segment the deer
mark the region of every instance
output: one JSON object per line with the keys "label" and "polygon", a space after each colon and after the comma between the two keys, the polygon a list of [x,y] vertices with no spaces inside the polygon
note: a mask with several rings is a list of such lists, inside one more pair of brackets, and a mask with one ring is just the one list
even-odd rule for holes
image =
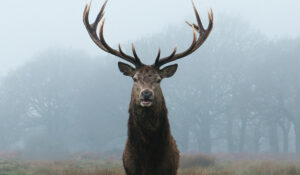
{"label": "deer", "polygon": [[[106,0],[95,20],[91,25],[89,22],[89,13],[91,5],[91,1],[86,5],[83,16],[83,22],[93,42],[101,49],[106,52],[122,59],[127,62],[131,63],[133,66],[122,62],[118,62],[118,67],[121,73],[133,79],[133,87],[131,93],[131,98],[129,106],[129,114],[127,135],[127,139],[123,155],[123,166],[127,175],[176,175],[179,162],[179,151],[176,142],[171,133],[168,117],[168,112],[160,84],[163,79],[171,77],[175,74],[178,65],[174,64],[162,67],[164,65],[189,55],[194,52],[205,42],[213,28],[213,14],[211,8],[208,13],[209,21],[207,29],[204,29],[198,13],[194,3],[192,2],[195,15],[197,20],[197,24],[186,23],[193,28],[193,41],[189,48],[182,52],[177,53],[177,45],[169,56],[161,58],[161,49],[159,49],[154,64],[150,65],[143,64],[137,54],[134,44],[132,44],[132,50],[133,56],[124,53],[119,43],[118,50],[114,49],[105,42],[103,33],[105,18],[102,20],[104,14],[104,10],[108,0]],[[96,30],[101,20],[99,35]],[[196,32],[199,34],[198,38]]]}

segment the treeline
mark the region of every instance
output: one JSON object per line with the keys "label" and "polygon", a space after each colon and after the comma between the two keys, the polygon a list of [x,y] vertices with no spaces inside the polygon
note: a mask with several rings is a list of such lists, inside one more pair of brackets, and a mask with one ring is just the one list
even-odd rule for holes
{"label": "treeline", "polygon": [[[282,39],[270,40],[238,19],[223,18],[217,19],[213,32],[205,44],[195,53],[179,61],[179,68],[175,76],[162,82],[162,86],[167,103],[172,130],[174,134],[181,151],[224,152],[300,152],[300,43],[300,38],[294,39]],[[122,149],[126,139],[128,110],[132,80],[123,76],[119,71],[116,64],[118,59],[111,56],[100,56],[93,58],[79,51],[49,50],[34,59],[17,70],[10,73],[1,80],[0,87],[0,150],[20,150],[26,154],[34,156],[63,156],[68,153],[85,150],[90,151],[104,151],[116,149]],[[164,32],[135,42],[138,54],[145,62],[150,64],[154,62],[158,47],[162,48],[162,55],[170,54],[173,45],[178,42],[178,48],[184,50],[191,42],[192,36],[190,27],[180,28],[173,26]]]}

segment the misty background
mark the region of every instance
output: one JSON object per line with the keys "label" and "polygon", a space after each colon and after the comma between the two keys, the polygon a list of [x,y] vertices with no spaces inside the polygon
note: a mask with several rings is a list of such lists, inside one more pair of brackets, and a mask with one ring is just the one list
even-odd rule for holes
{"label": "misty background", "polygon": [[[227,152],[231,153],[242,152],[261,153],[296,152],[300,155],[300,59],[300,24],[296,22],[300,15],[298,8],[300,3],[295,0],[281,1],[245,1],[229,0],[225,2],[214,0],[209,1],[199,0],[194,2],[206,27],[208,19],[207,12],[211,7],[215,15],[215,26],[210,36],[202,47],[191,55],[178,61],[180,67],[174,77],[163,80],[161,85],[166,99],[172,131],[181,152]],[[41,1],[35,0],[23,1],[1,1],[0,12],[1,29],[0,37],[0,151],[19,151],[28,157],[41,158],[63,158],[72,153],[86,151],[93,152],[120,153],[124,147],[127,131],[128,110],[132,80],[122,75],[117,68],[118,58],[105,54],[91,40],[82,22],[82,14],[86,1]],[[192,41],[192,31],[183,21],[196,22],[190,0],[171,1],[119,0],[110,0],[105,11],[106,24],[104,31],[106,39],[110,45],[116,46],[119,41],[129,53],[129,43],[134,42],[139,55],[145,63],[152,64],[160,46],[163,56],[170,54],[176,42],[180,51],[186,49]],[[90,19],[94,19],[104,1],[94,0],[92,4]]]}

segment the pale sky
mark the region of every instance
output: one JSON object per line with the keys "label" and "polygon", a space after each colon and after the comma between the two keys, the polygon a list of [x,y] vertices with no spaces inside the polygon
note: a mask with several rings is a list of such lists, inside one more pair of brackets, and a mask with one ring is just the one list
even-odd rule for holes
{"label": "pale sky", "polygon": [[[86,31],[82,22],[82,13],[87,0],[81,0],[1,0],[0,5],[0,20],[1,24],[0,35],[0,74],[17,67],[42,52],[50,48],[60,48],[82,50],[92,55],[97,55],[104,54],[91,40]],[[136,39],[156,33],[163,30],[170,24],[185,25],[184,21],[188,19],[195,19],[190,0],[109,0],[105,11],[106,23],[104,31],[107,41],[112,45]],[[271,38],[292,38],[300,36],[300,0],[194,0],[200,14],[203,20],[207,20],[207,12],[209,8],[213,9],[216,18],[221,15],[240,17],[251,24],[249,25]],[[105,0],[93,0],[90,19],[94,19],[95,15],[99,10]]]}

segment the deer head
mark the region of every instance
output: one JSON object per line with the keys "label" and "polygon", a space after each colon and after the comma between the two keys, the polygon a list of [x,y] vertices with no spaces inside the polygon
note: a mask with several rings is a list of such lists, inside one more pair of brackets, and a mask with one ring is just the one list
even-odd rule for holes
{"label": "deer head", "polygon": [[[160,58],[161,51],[159,48],[158,54],[153,65],[146,65],[142,63],[136,52],[134,45],[132,43],[132,48],[133,56],[124,53],[121,48],[120,43],[117,50],[116,50],[109,46],[105,40],[103,35],[103,31],[105,19],[101,21],[99,35],[98,37],[96,30],[99,23],[103,17],[104,13],[104,9],[106,5],[108,0],[106,0],[99,13],[94,23],[92,24],[89,23],[89,14],[91,3],[91,1],[86,5],[83,16],[83,21],[88,32],[90,36],[96,45],[104,51],[116,56],[134,65],[134,67],[124,63],[120,62],[118,64],[120,70],[124,75],[132,77],[134,84],[132,91],[132,95],[131,102],[143,108],[156,106],[161,105],[163,101],[163,97],[160,85],[161,79],[168,78],[174,75],[177,69],[177,64],[170,65],[163,68],[160,68],[164,65],[171,62],[184,57],[192,53],[196,50],[202,45],[209,35],[213,27],[213,14],[211,9],[208,14],[209,18],[209,24],[207,29],[204,29],[198,13],[193,2],[193,6],[197,21],[197,25],[188,23],[187,24],[191,26],[193,31],[193,41],[188,49],[180,53],[177,53],[177,47],[175,47],[173,52],[168,57]],[[196,30],[200,34],[197,38]]]}

